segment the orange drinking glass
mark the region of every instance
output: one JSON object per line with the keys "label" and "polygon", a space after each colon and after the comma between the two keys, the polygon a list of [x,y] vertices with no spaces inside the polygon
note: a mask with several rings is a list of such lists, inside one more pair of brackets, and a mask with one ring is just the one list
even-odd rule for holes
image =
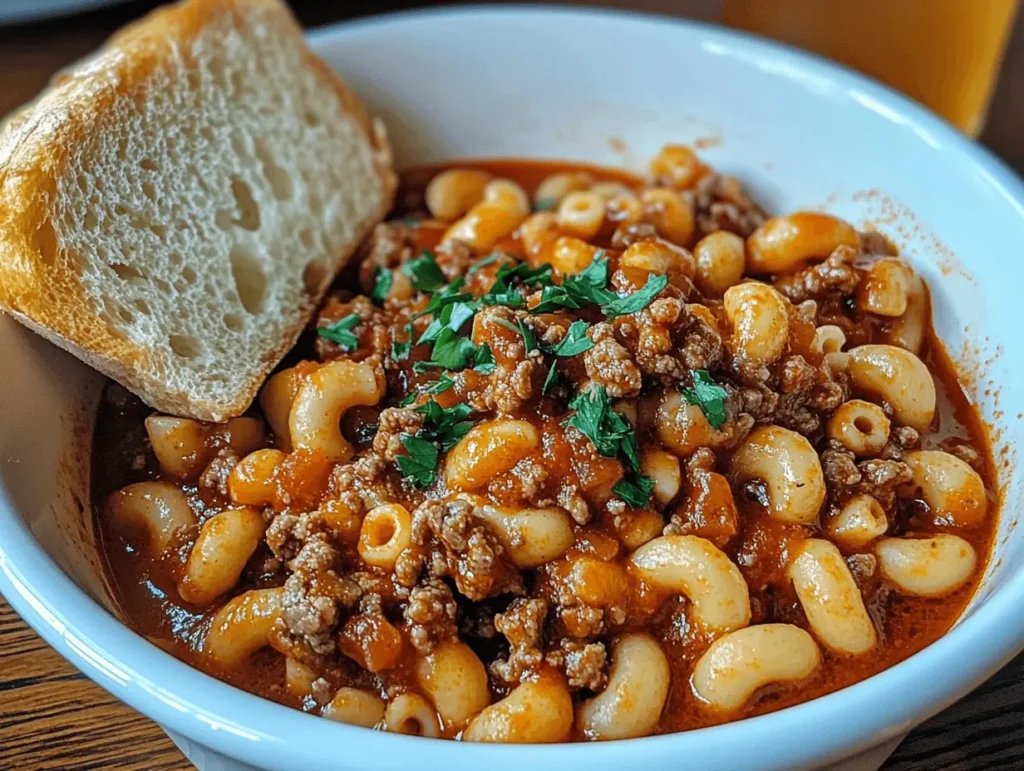
{"label": "orange drinking glass", "polygon": [[769,36],[848,64],[900,90],[933,109],[973,137],[981,131],[1019,0],[723,0],[723,21],[731,26]]}

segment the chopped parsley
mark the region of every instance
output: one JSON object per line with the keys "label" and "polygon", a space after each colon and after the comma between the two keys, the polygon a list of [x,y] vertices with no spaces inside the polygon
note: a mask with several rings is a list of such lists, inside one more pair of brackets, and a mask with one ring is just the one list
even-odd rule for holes
{"label": "chopped parsley", "polygon": [[577,309],[582,307],[581,303],[571,296],[564,285],[552,285],[543,287],[540,302],[530,309],[530,313],[537,314],[555,312],[562,308]]}
{"label": "chopped parsley", "polygon": [[433,395],[442,393],[451,389],[455,384],[454,380],[446,373],[442,373],[438,379],[425,387],[415,390],[398,402],[399,406],[407,406],[415,402],[420,395]]}
{"label": "chopped parsley", "polygon": [[408,454],[396,456],[396,462],[403,476],[418,488],[427,488],[436,481],[439,452],[438,445],[443,450],[449,450],[468,433],[474,424],[469,418],[473,410],[468,405],[460,404],[445,409],[431,397],[426,403],[416,408],[416,412],[424,416],[424,425],[415,435],[403,435],[400,442]]}
{"label": "chopped parsley", "polygon": [[570,404],[575,413],[562,424],[572,426],[588,437],[601,456],[612,458],[619,458],[624,461],[629,469],[637,473],[640,468],[636,436],[631,426],[623,416],[611,409],[612,401],[608,396],[604,386],[580,392]]}
{"label": "chopped parsley", "polygon": [[373,288],[370,295],[372,299],[379,304],[383,304],[387,296],[393,285],[394,277],[392,272],[377,265],[374,272],[373,283]]}
{"label": "chopped parsley", "polygon": [[446,327],[440,331],[434,345],[429,364],[443,369],[454,370],[465,369],[474,356],[476,348],[470,339],[460,336],[450,328]]}
{"label": "chopped parsley", "polygon": [[550,395],[551,392],[562,385],[562,381],[557,371],[557,359],[552,361],[544,381],[542,388],[542,395]]}
{"label": "chopped parsley", "polygon": [[547,211],[555,208],[559,203],[557,199],[548,197],[549,198],[542,198],[535,201],[534,208],[535,211]]}
{"label": "chopped parsley", "polygon": [[421,488],[429,487],[435,480],[439,451],[430,441],[416,436],[406,436],[401,437],[401,442],[408,455],[397,455],[396,461],[403,476],[415,486]]}
{"label": "chopped parsley", "polygon": [[602,310],[606,317],[626,315],[639,312],[649,305],[653,300],[667,285],[669,278],[665,275],[650,275],[644,287],[636,292],[602,305]]}
{"label": "chopped parsley", "polygon": [[474,426],[473,422],[468,419],[472,412],[471,406],[461,403],[449,408],[443,408],[432,397],[428,402],[416,408],[416,412],[425,415],[424,428],[417,432],[417,436],[439,443],[444,450],[450,449]]}
{"label": "chopped parsley", "polygon": [[633,508],[642,508],[648,504],[654,485],[654,479],[638,474],[629,474],[613,486],[612,491]]}
{"label": "chopped parsley", "polygon": [[492,253],[483,258],[468,268],[467,275],[474,273],[496,262],[506,256],[499,252],[492,252]]}
{"label": "chopped parsley", "polygon": [[477,347],[473,355],[474,370],[483,374],[490,374],[494,372],[496,366],[493,354],[488,344],[485,343]]}
{"label": "chopped parsley", "polygon": [[358,347],[359,341],[357,336],[351,331],[361,322],[361,317],[354,312],[325,327],[317,328],[317,335],[337,344],[347,351],[353,351]]}
{"label": "chopped parsley", "polygon": [[614,301],[618,297],[606,288],[608,275],[608,264],[602,249],[596,253],[593,261],[581,273],[565,275],[562,284],[545,287],[542,291],[541,301],[530,310],[534,314],[551,312],[560,308],[577,309],[590,305],[600,305]]}
{"label": "chopped parsley", "polygon": [[392,357],[395,361],[401,361],[407,358],[411,352],[412,344],[411,338],[413,331],[412,323],[408,322],[404,327],[404,332],[406,336],[406,341],[393,340],[391,353]]}
{"label": "chopped parsley", "polygon": [[552,265],[546,263],[536,268],[531,268],[525,263],[514,264],[506,263],[500,266],[496,274],[495,280],[489,291],[481,298],[481,302],[486,305],[501,305],[514,308],[525,306],[525,299],[521,291],[517,288],[512,288],[512,283],[516,278],[524,285],[539,284],[543,286],[551,286]]}
{"label": "chopped parsley", "polygon": [[695,370],[693,374],[693,387],[680,387],[680,391],[688,403],[699,406],[704,413],[710,425],[715,429],[719,428],[727,420],[726,401],[728,394],[726,390],[714,382],[707,370]]}
{"label": "chopped parsley", "polygon": [[516,325],[504,319],[498,318],[494,318],[495,322],[520,335],[523,339],[525,351],[527,354],[538,348],[535,332],[524,324],[523,320],[519,319]]}
{"label": "chopped parsley", "polygon": [[643,288],[622,298],[607,288],[608,276],[608,261],[602,250],[595,254],[594,260],[581,273],[565,275],[561,285],[549,285],[543,289],[540,302],[529,311],[534,314],[552,312],[561,308],[578,309],[593,305],[599,306],[605,317],[620,316],[638,312],[646,307],[669,282],[665,275],[651,275]]}
{"label": "chopped parsley", "polygon": [[449,329],[457,333],[468,319],[472,317],[476,311],[475,304],[459,301],[444,304],[439,313],[435,313],[432,322],[419,338],[417,344],[434,341],[438,339],[442,330]]}
{"label": "chopped parsley", "polygon": [[430,250],[424,250],[418,257],[405,263],[401,268],[402,272],[410,278],[413,286],[416,290],[430,293],[435,292],[446,284],[444,275]]}
{"label": "chopped parsley", "polygon": [[481,298],[481,302],[486,305],[499,305],[512,308],[519,308],[525,305],[525,299],[519,289],[511,289],[501,292],[494,292],[493,289]]}
{"label": "chopped parsley", "polygon": [[421,316],[436,314],[447,305],[461,302],[470,303],[474,302],[472,294],[460,291],[465,284],[465,278],[460,276],[449,284],[441,291],[434,294],[424,310],[416,314],[417,318]]}
{"label": "chopped parsley", "polygon": [[594,343],[586,334],[588,327],[587,323],[578,319],[571,324],[565,337],[553,350],[554,355],[560,357],[571,357],[582,353],[593,347]]}
{"label": "chopped parsley", "polygon": [[545,263],[535,268],[531,268],[525,263],[520,263],[512,267],[507,264],[502,265],[498,270],[496,276],[496,281],[501,281],[508,285],[512,279],[518,278],[525,285],[539,284],[549,286],[552,282],[552,267],[549,263]]}

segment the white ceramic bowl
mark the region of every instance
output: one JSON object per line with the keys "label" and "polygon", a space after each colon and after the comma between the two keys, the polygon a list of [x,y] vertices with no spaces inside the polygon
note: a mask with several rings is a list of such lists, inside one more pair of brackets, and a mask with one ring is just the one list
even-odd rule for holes
{"label": "white ceramic bowl", "polygon": [[[938,330],[969,377],[968,386],[994,430],[1006,500],[996,552],[982,590],[959,624],[939,642],[882,674],[816,701],[747,721],[686,733],[598,745],[488,746],[415,739],[342,726],[261,700],[188,668],[131,632],[107,612],[105,585],[97,572],[88,519],[88,440],[100,378],[10,321],[0,318],[0,589],[24,618],[70,661],[120,698],[186,739],[192,752],[236,758],[256,768],[284,771],[400,771],[449,768],[602,770],[699,768],[731,770],[810,769],[853,756],[897,738],[980,683],[1024,647],[1024,550],[1017,522],[1022,485],[1013,450],[1022,437],[1024,365],[1017,351],[1024,234],[1024,186],[996,160],[929,113],[885,88],[821,60],[750,37],[704,26],[650,17],[594,12],[518,8],[429,12],[363,21],[312,33],[315,48],[388,120],[401,163],[470,156],[547,156],[635,166],[666,142],[703,140],[704,155],[720,169],[743,177],[771,211],[822,206],[861,225],[872,221],[895,239],[932,284]],[[208,759],[206,768],[228,768]]]}

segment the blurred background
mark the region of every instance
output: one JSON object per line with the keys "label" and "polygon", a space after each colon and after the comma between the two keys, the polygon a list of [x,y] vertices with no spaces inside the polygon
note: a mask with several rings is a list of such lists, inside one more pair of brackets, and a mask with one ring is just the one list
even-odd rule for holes
{"label": "blurred background", "polygon": [[[598,0],[594,2],[563,0],[563,4],[616,7],[716,22],[765,35],[849,64],[895,87],[927,105],[994,150],[1018,170],[1024,173],[1024,15],[1017,14],[1019,0]],[[35,95],[54,72],[97,46],[114,29],[161,3],[156,0],[0,0],[0,116]],[[453,4],[427,0],[290,0],[303,25],[315,26],[350,18],[393,11]]]}

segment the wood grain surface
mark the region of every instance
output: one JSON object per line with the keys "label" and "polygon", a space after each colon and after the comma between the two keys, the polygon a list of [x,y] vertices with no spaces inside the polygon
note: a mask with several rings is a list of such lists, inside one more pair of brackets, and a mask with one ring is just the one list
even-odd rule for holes
{"label": "wood grain surface", "polygon": [[[0,596],[0,771],[186,771],[193,768],[155,724],[122,704],[76,671],[30,630]],[[885,771],[991,771],[1024,769],[1024,655],[967,698],[914,731],[885,765]],[[157,4],[154,0],[137,0],[69,20],[57,20],[0,31],[0,115],[34,96],[53,73],[98,46],[112,30]],[[1024,16],[1017,25],[983,140],[1020,170],[1024,164]],[[435,3],[412,0],[381,0],[377,2],[325,2],[294,0],[297,14],[306,25],[316,25],[356,15]],[[640,0],[631,3],[606,0],[597,4],[624,6],[714,19],[715,0]]]}

